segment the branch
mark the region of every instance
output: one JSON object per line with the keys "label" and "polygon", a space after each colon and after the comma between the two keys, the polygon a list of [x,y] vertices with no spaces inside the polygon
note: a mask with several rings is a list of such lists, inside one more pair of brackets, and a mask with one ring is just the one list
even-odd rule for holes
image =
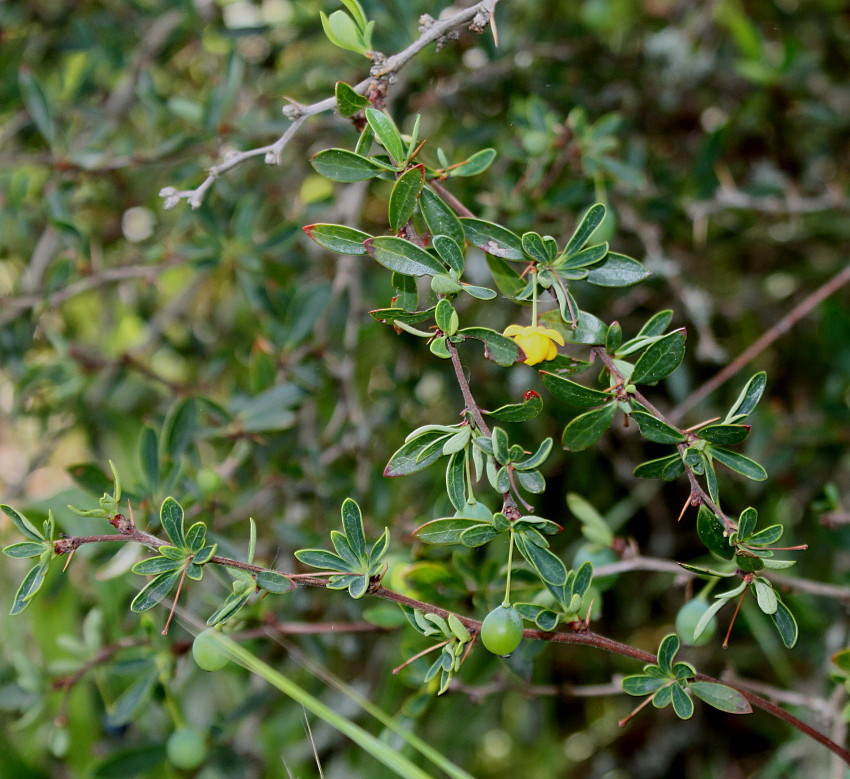
{"label": "branch", "polygon": [[[194,210],[200,207],[207,192],[218,177],[251,158],[262,156],[267,164],[279,164],[283,150],[295,135],[307,118],[336,108],[336,97],[330,97],[308,105],[293,103],[284,107],[283,114],[292,122],[283,135],[271,144],[243,151],[229,153],[224,161],[210,168],[206,179],[196,189],[178,190],[173,187],[163,188],[160,192],[166,210],[173,208],[185,199]],[[370,71],[370,76],[353,87],[358,94],[366,94],[377,81],[389,83],[399,70],[431,43],[445,37],[457,28],[469,23],[474,31],[480,32],[489,21],[499,0],[483,0],[444,20],[432,23],[424,29],[420,37],[403,50],[387,58],[373,52],[373,65]]]}

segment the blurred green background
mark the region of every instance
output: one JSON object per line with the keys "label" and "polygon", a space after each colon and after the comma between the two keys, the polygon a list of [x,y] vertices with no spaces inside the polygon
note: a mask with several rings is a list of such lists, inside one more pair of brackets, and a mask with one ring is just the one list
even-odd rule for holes
{"label": "blurred green background", "polygon": [[[161,187],[193,188],[226,152],[270,143],[285,130],[284,97],[306,104],[327,97],[338,79],[354,84],[367,75],[367,60],[333,47],[322,34],[318,13],[335,7],[315,0],[29,2],[0,6],[0,498],[38,521],[52,508],[67,535],[100,532],[97,522],[72,516],[65,504],[94,505],[112,458],[133,498],[137,523],[156,529],[158,504],[169,493],[209,524],[222,553],[244,558],[250,515],[258,522],[258,559],[294,571],[293,549],[324,545],[346,495],[361,502],[372,535],[389,525],[395,563],[421,597],[481,619],[498,597],[482,580],[457,588],[448,554],[411,546],[410,531],[448,509],[441,480],[432,471],[400,481],[382,478],[383,465],[413,426],[454,422],[462,402],[447,364],[367,316],[392,296],[385,271],[359,257],[333,258],[304,238],[302,225],[336,221],[383,233],[388,187],[330,184],[306,163],[318,149],[355,144],[351,124],[327,113],[309,120],[276,167],[250,160],[217,181],[200,209],[162,210]],[[581,306],[633,335],[650,313],[669,306],[690,335],[686,362],[653,396],[664,409],[673,408],[848,262],[850,143],[850,13],[840,0],[693,3],[673,0],[503,0],[497,8],[498,48],[489,32],[426,51],[398,75],[386,105],[406,131],[420,112],[428,162],[440,146],[454,160],[491,145],[500,155],[485,175],[453,184],[452,191],[481,217],[564,239],[588,204],[608,202],[612,248],[643,260],[654,276],[634,289],[582,291]],[[161,683],[140,692],[140,705],[124,723],[106,715],[120,695],[157,662],[187,719],[210,739],[210,756],[198,777],[318,775],[301,708],[235,668],[207,677],[184,655],[193,629],[227,593],[226,576],[212,576],[183,594],[181,619],[163,639],[164,608],[139,618],[127,606],[142,579],[127,572],[139,549],[80,548],[65,574],[55,568],[34,606],[16,619],[0,615],[0,777],[179,776],[163,759],[162,743],[172,728]],[[284,639],[409,725],[475,777],[700,777],[842,775],[824,749],[762,713],[736,718],[700,706],[688,723],[651,709],[622,730],[616,724],[637,701],[599,688],[638,664],[577,647],[526,645],[507,663],[476,651],[461,673],[462,688],[438,699],[420,694],[417,668],[395,677],[390,670],[426,645],[411,630],[390,629]],[[764,368],[770,380],[745,451],[766,465],[771,479],[758,485],[723,473],[724,502],[734,511],[753,504],[765,520],[786,524],[788,542],[810,544],[793,574],[841,585],[850,569],[847,482],[850,435],[850,300],[845,289],[836,293],[686,417],[691,425],[727,409],[750,374]],[[691,515],[676,524],[687,486],[639,482],[630,473],[637,462],[663,453],[616,426],[596,449],[551,457],[538,513],[566,526],[552,547],[569,562],[583,539],[563,495],[578,492],[605,514],[616,534],[650,556],[689,561],[701,554]],[[793,712],[841,740],[846,692],[830,680],[830,655],[849,644],[846,606],[834,599],[789,593],[802,633],[796,649],[785,651],[763,614],[745,607],[725,652],[716,639],[686,656],[706,674],[734,673],[796,694]],[[691,593],[683,578],[644,571],[607,581],[596,630],[652,652]],[[393,609],[340,594],[302,590],[254,603],[244,614],[244,631],[268,623],[393,622]],[[379,50],[392,54],[416,38],[419,13],[438,14],[430,2],[363,0]],[[464,355],[480,405],[493,409],[540,385],[535,371],[519,366],[506,373],[471,350]],[[259,638],[246,645],[347,716],[378,733],[373,723],[275,641]],[[383,776],[385,771],[333,729],[310,722],[325,777]],[[190,434],[162,454],[160,485],[145,480],[138,459],[144,428],[167,439],[179,412],[191,417]],[[547,409],[521,435],[528,447],[563,428],[564,412],[544,394]],[[8,559],[0,568],[4,604],[9,604],[26,567]],[[515,310],[467,306],[496,328],[515,320]],[[0,526],[3,543],[19,540],[11,528]],[[498,564],[475,553],[467,564]]]}

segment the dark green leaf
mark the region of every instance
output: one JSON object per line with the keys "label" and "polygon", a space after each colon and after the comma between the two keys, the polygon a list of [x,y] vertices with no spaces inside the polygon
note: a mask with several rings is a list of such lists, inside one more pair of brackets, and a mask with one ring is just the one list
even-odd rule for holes
{"label": "dark green leaf", "polygon": [[294,552],[294,557],[306,565],[324,570],[346,572],[350,572],[352,568],[343,558],[338,555],[328,551],[319,549],[302,549]]}
{"label": "dark green leaf", "polygon": [[[412,325],[420,323],[433,318],[434,312],[434,308],[430,308],[424,311],[410,312],[402,308],[387,308],[383,309],[377,309],[369,312],[372,317],[378,321],[390,324],[397,320]],[[411,278],[403,276],[400,278]]]}
{"label": "dark green leaf", "polygon": [[685,353],[686,330],[682,328],[671,333],[650,345],[637,361],[630,379],[633,384],[654,384],[671,374],[681,363]]}
{"label": "dark green leaf", "polygon": [[759,372],[752,377],[745,386],[724,420],[724,423],[731,423],[738,422],[750,415],[755,408],[762,396],[766,383],[766,372]]}
{"label": "dark green leaf", "polygon": [[724,535],[725,527],[720,519],[709,509],[701,504],[699,508],[697,519],[697,532],[701,540],[710,551],[724,559],[731,560],[735,554],[735,549],[730,545],[728,537]]}
{"label": "dark green leaf", "polygon": [[420,526],[413,533],[421,542],[432,544],[454,544],[461,543],[461,536],[465,531],[482,525],[493,526],[488,523],[483,523],[480,519],[462,518],[442,518],[433,520]]}
{"label": "dark green leaf", "polygon": [[412,276],[432,276],[444,273],[445,269],[440,262],[425,250],[402,238],[391,236],[381,236],[367,239],[364,244],[366,250],[377,262],[385,267],[403,275]]}
{"label": "dark green leaf", "polygon": [[431,448],[436,442],[448,438],[445,433],[434,431],[418,436],[407,442],[393,454],[384,470],[384,476],[391,477],[402,476],[417,472],[426,468],[442,456],[441,446],[433,451],[426,457],[419,459],[421,454],[427,449]]}
{"label": "dark green leaf", "polygon": [[484,353],[487,358],[501,366],[506,367],[525,359],[525,354],[513,339],[506,337],[491,329],[482,327],[470,327],[461,329],[459,333],[465,338],[471,338],[482,341],[484,345]]}
{"label": "dark green leaf", "polygon": [[[464,266],[464,257],[462,252],[457,243],[450,237],[443,235],[436,235],[432,240],[432,244],[437,253],[450,269],[454,270],[457,275],[463,274]],[[471,285],[466,285],[468,290]]]}
{"label": "dark green leaf", "polygon": [[365,111],[367,121],[375,133],[377,139],[382,144],[396,164],[400,165],[406,161],[403,141],[392,119],[385,113],[369,106]]}
{"label": "dark green leaf", "polygon": [[575,254],[583,248],[595,231],[603,221],[606,213],[606,209],[605,205],[601,203],[596,203],[588,209],[574,232],[562,254],[562,257],[567,257]]}
{"label": "dark green leaf", "polygon": [[162,526],[171,542],[177,547],[181,548],[185,546],[184,525],[184,512],[181,506],[174,498],[169,496],[163,502],[160,513],[160,519]]}
{"label": "dark green leaf", "polygon": [[481,524],[469,528],[463,531],[460,536],[460,541],[465,547],[472,548],[480,547],[489,542],[501,534],[493,525],[485,524]]}
{"label": "dark green leaf", "polygon": [[587,408],[593,408],[601,405],[613,398],[611,393],[586,387],[563,377],[547,371],[539,371],[544,385],[556,399],[572,407]]}
{"label": "dark green leaf", "polygon": [[525,260],[521,239],[514,233],[498,224],[470,217],[465,217],[461,219],[467,242],[468,241],[489,254],[508,260]]}
{"label": "dark green leaf", "polygon": [[735,557],[735,562],[740,569],[747,572],[757,572],[762,570],[764,566],[762,558],[745,550],[739,550]]}
{"label": "dark green leaf", "polygon": [[160,472],[159,465],[159,452],[158,437],[155,431],[149,426],[143,426],[139,441],[139,458],[142,472],[149,490],[153,492],[158,488]]}
{"label": "dark green leaf", "polygon": [[38,542],[43,540],[42,536],[33,525],[25,516],[6,504],[0,504],[0,509],[10,518],[17,528],[23,535],[32,540]]}
{"label": "dark green leaf", "polygon": [[521,293],[525,287],[526,283],[516,269],[504,260],[499,257],[486,253],[485,258],[496,285],[503,294],[509,297],[515,297]]}
{"label": "dark green leaf", "polygon": [[520,461],[515,461],[515,467],[519,470],[527,470],[539,468],[544,463],[551,453],[553,446],[553,442],[551,438],[547,438],[539,445],[535,453]]}
{"label": "dark green leaf", "polygon": [[778,524],[774,524],[765,528],[762,530],[749,536],[747,540],[748,545],[766,546],[775,543],[780,540],[784,533],[784,527]]}
{"label": "dark green leaf", "polygon": [[526,232],[521,237],[521,242],[523,250],[528,256],[541,262],[548,262],[548,253],[542,238],[538,233],[532,232]]}
{"label": "dark green leaf", "polygon": [[750,431],[750,425],[744,425],[716,424],[702,428],[697,431],[699,437],[712,443],[729,445],[738,444],[744,441],[747,437]]}
{"label": "dark green leaf", "polygon": [[587,282],[598,286],[609,287],[624,287],[629,286],[648,278],[651,274],[640,262],[630,257],[610,251],[604,261],[591,267],[586,278]]}
{"label": "dark green leaf", "polygon": [[696,681],[689,684],[690,691],[707,704],[722,711],[733,714],[747,714],[752,713],[752,707],[745,697],[738,691],[725,685],[710,682]]}
{"label": "dark green leaf", "polygon": [[624,677],[622,681],[622,688],[625,693],[635,696],[642,696],[653,693],[666,685],[670,684],[670,680],[666,678],[652,677],[638,674]]}
{"label": "dark green leaf", "polygon": [[252,589],[234,589],[225,600],[222,606],[207,619],[206,624],[212,626],[223,624],[234,617],[246,604],[254,592]]}
{"label": "dark green leaf", "polygon": [[589,267],[595,265],[605,258],[609,251],[608,243],[602,243],[595,246],[588,247],[577,253],[569,257],[563,262],[559,261],[554,267],[557,267],[559,273],[565,274],[567,272]]}
{"label": "dark green leaf", "polygon": [[370,583],[369,576],[357,576],[348,586],[349,595],[355,599],[359,599],[364,596]]}
{"label": "dark green leaf", "polygon": [[199,551],[204,546],[206,537],[206,526],[204,522],[200,521],[190,526],[186,534],[186,547],[194,553]]}
{"label": "dark green leaf", "polygon": [[680,648],[680,639],[674,632],[665,636],[659,647],[657,655],[657,663],[660,669],[666,674],[672,674],[672,667],[674,659]]}
{"label": "dark green leaf", "polygon": [[269,592],[277,594],[284,594],[289,592],[296,587],[291,580],[282,574],[272,571],[262,571],[257,573],[256,580],[257,586]]}
{"label": "dark green leaf", "polygon": [[199,566],[207,563],[214,556],[217,549],[217,544],[212,544],[202,547],[193,557],[192,562]]}
{"label": "dark green leaf", "polygon": [[169,412],[163,433],[163,437],[165,445],[165,454],[175,462],[184,453],[195,436],[197,428],[197,407],[194,398],[186,398],[177,402]]}
{"label": "dark green leaf", "polygon": [[546,488],[545,480],[541,473],[537,470],[518,470],[515,474],[521,487],[527,491],[534,494],[542,494]]}
{"label": "dark green leaf", "polygon": [[338,148],[322,150],[311,158],[310,163],[318,173],[331,180],[342,183],[351,183],[374,178],[384,172],[384,168],[378,166],[368,158],[347,150]]}
{"label": "dark green leaf", "polygon": [[671,689],[671,696],[674,711],[680,719],[688,719],[693,715],[694,709],[694,704],[692,699],[688,693],[678,684],[674,684]]}
{"label": "dark green leaf", "polygon": [[429,230],[432,236],[443,235],[450,237],[461,250],[465,243],[465,235],[462,224],[454,212],[439,196],[426,186],[421,193],[419,201],[419,206]]}
{"label": "dark green leaf", "polygon": [[366,250],[363,242],[372,237],[367,233],[342,225],[319,223],[306,226],[302,228],[309,238],[322,247],[339,254],[352,255],[366,255]]}
{"label": "dark green leaf", "polygon": [[100,467],[91,463],[81,463],[68,467],[67,472],[81,488],[95,495],[99,496],[107,493],[112,494],[113,482]]}
{"label": "dark green leaf", "polygon": [[523,531],[523,533],[514,535],[517,548],[525,559],[531,564],[543,581],[555,586],[561,586],[566,582],[567,571],[563,562],[549,550],[539,546],[530,537],[530,531]]}
{"label": "dark green leaf", "polygon": [[605,406],[587,412],[573,419],[565,428],[562,437],[562,447],[569,451],[581,451],[591,446],[599,440],[609,427],[614,416],[617,407],[615,403],[610,403]]}
{"label": "dark green leaf", "polygon": [[607,351],[611,354],[615,353],[622,343],[622,328],[617,321],[609,325],[605,346]]}
{"label": "dark green leaf", "polygon": [[673,310],[662,310],[651,317],[644,325],[638,333],[638,337],[648,337],[661,336],[666,330],[673,318]]}
{"label": "dark green leaf", "polygon": [[500,421],[509,422],[523,422],[528,421],[534,418],[542,411],[543,405],[542,399],[538,393],[533,391],[526,392],[522,403],[505,405],[493,411],[483,411],[484,414]]}
{"label": "dark green leaf", "polygon": [[349,542],[356,556],[361,560],[366,561],[366,545],[363,525],[362,514],[359,505],[352,498],[346,498],[342,505],[341,511],[342,523],[345,535]]}
{"label": "dark green leaf", "polygon": [[523,618],[535,623],[539,629],[548,632],[552,632],[559,622],[559,615],[555,612],[536,604],[526,603],[517,603],[513,605]]}
{"label": "dark green leaf", "polygon": [[336,553],[339,556],[344,560],[347,566],[347,570],[354,572],[359,571],[364,567],[364,562],[355,552],[347,538],[344,534],[336,530],[331,530],[330,537]]}
{"label": "dark green leaf", "polygon": [[13,616],[22,612],[38,592],[43,585],[48,566],[42,562],[39,562],[27,572],[23,580],[16,593],[10,613]]}
{"label": "dark green leaf", "polygon": [[745,540],[750,537],[755,530],[757,522],[758,516],[757,510],[752,507],[745,508],[739,517],[737,534],[739,542]]}
{"label": "dark green leaf", "polygon": [[111,728],[119,728],[130,723],[139,709],[147,702],[159,676],[155,669],[144,674],[134,681],[107,709],[106,721]]}
{"label": "dark green leaf", "polygon": [[540,317],[541,323],[559,330],[567,343],[594,345],[604,345],[607,339],[608,326],[595,315],[582,311],[577,312],[578,321],[575,330],[569,325],[565,325],[563,320],[557,311],[547,312]]}
{"label": "dark green leaf", "polygon": [[136,595],[131,604],[131,610],[136,613],[142,613],[154,607],[166,597],[182,576],[182,568],[161,574],[153,579]]}
{"label": "dark green leaf", "polygon": [[684,472],[684,468],[681,458],[678,454],[673,454],[665,457],[645,462],[636,467],[633,472],[636,477],[648,479],[661,478],[668,481],[675,479]]}
{"label": "dark green leaf", "polygon": [[776,612],[770,616],[785,646],[790,649],[794,647],[797,641],[798,635],[798,627],[794,616],[781,600],[778,600]]}
{"label": "dark green leaf", "polygon": [[496,151],[490,147],[479,151],[470,156],[464,163],[452,168],[449,172],[449,177],[468,177],[477,175],[484,171],[489,167],[496,156]]}
{"label": "dark green leaf", "polygon": [[420,194],[424,185],[425,177],[424,165],[419,164],[404,172],[396,181],[390,195],[388,207],[388,219],[390,227],[394,232],[399,232],[413,215]]}
{"label": "dark green leaf", "polygon": [[452,504],[456,510],[461,511],[466,504],[465,462],[466,458],[466,454],[463,450],[452,454],[449,460],[446,471],[446,483],[447,493]]}
{"label": "dark green leaf", "polygon": [[734,471],[751,479],[757,481],[762,481],[767,479],[767,473],[761,465],[739,453],[721,447],[711,446],[709,450],[711,456]]}
{"label": "dark green leaf", "polygon": [[642,434],[646,439],[657,443],[668,444],[674,444],[686,441],[686,438],[682,432],[657,418],[647,412],[636,410],[631,415],[633,419],[637,422]]}
{"label": "dark green leaf", "polygon": [[39,131],[49,145],[55,144],[57,140],[56,126],[50,108],[50,104],[41,86],[29,68],[23,66],[19,71],[19,85],[22,98],[28,112]]}
{"label": "dark green leaf", "polygon": [[182,568],[185,564],[185,560],[174,560],[170,558],[162,556],[156,556],[136,563],[132,568],[132,572],[141,575],[157,575]]}
{"label": "dark green leaf", "polygon": [[344,117],[352,117],[369,105],[369,100],[365,97],[359,94],[349,85],[342,81],[337,81],[335,87],[335,94],[338,113]]}

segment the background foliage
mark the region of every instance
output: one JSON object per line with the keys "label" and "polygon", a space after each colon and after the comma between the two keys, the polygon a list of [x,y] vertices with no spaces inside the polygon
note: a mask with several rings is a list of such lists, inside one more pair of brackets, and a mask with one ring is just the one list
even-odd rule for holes
{"label": "background foliage", "polygon": [[[354,83],[366,74],[366,61],[327,42],[319,21],[320,2],[34,2],[0,8],[0,357],[0,490],[38,521],[52,508],[66,534],[90,532],[91,524],[63,510],[103,493],[107,458],[117,463],[141,524],[156,523],[161,499],[177,494],[191,518],[205,518],[224,554],[244,554],[250,515],[258,522],[258,557],[283,570],[295,570],[292,549],[323,546],[345,496],[357,496],[373,538],[390,526],[399,577],[408,563],[400,538],[447,508],[441,485],[420,474],[402,481],[382,478],[384,463],[412,428],[436,418],[451,424],[461,402],[446,364],[424,353],[416,339],[380,326],[366,315],[392,296],[382,270],[358,257],[333,257],[304,239],[302,224],[339,221],[383,232],[388,186],[334,185],[314,174],[306,159],[321,147],[353,144],[351,125],[328,114],[313,119],[286,150],[280,168],[247,162],[217,182],[200,209],[162,210],[161,187],[194,187],[226,150],[265,144],[284,131],[283,96],[306,104],[330,95],[336,79]],[[452,188],[481,217],[564,239],[593,200],[609,202],[616,249],[642,259],[655,275],[634,289],[592,291],[587,304],[633,333],[656,309],[675,308],[674,326],[689,327],[686,363],[659,388],[672,408],[847,262],[848,219],[850,16],[838,0],[692,3],[659,0],[512,1],[497,6],[499,38],[467,35],[410,63],[389,92],[388,107],[408,129],[412,113],[423,114],[423,136],[457,160],[486,145],[500,151],[488,173]],[[423,646],[409,630],[251,641],[249,648],[333,706],[347,706],[286,647],[291,645],[415,727],[418,733],[477,776],[635,776],[783,774],[795,764],[827,768],[827,753],[763,715],[735,719],[702,706],[687,723],[666,711],[644,714],[622,732],[616,725],[634,703],[622,694],[582,697],[571,694],[637,670],[633,661],[530,641],[507,664],[478,650],[460,675],[465,689],[437,698],[419,695],[416,668],[395,678],[388,671]],[[81,548],[66,574],[53,571],[39,606],[16,618],[0,616],[0,721],[8,739],[0,773],[17,776],[110,776],[118,756],[154,754],[172,727],[162,705],[143,707],[124,723],[105,712],[151,662],[166,666],[188,720],[209,733],[215,748],[202,776],[312,774],[316,769],[300,706],[256,684],[236,667],[207,678],[183,656],[190,634],[177,625],[161,639],[162,611],[140,618],[127,610],[134,592],[131,548]],[[726,495],[811,547],[794,570],[798,576],[842,584],[850,564],[845,510],[850,378],[850,317],[846,292],[827,301],[689,415],[692,424],[729,408],[750,369],[766,369],[770,380],[747,449],[771,474],[768,482],[727,481]],[[568,561],[583,541],[563,495],[578,492],[602,512],[616,535],[651,556],[686,561],[701,553],[689,516],[675,523],[687,488],[637,481],[631,467],[655,452],[617,425],[595,450],[550,458],[540,514],[566,525],[552,545]],[[727,664],[742,676],[800,693],[799,714],[840,735],[844,692],[829,681],[830,655],[848,644],[845,606],[839,599],[789,593],[785,597],[801,624],[800,643],[784,650],[762,614],[746,607],[725,655],[714,642],[689,654],[701,670],[719,675]],[[596,626],[610,636],[654,652],[690,592],[685,580],[666,573],[628,573],[608,581]],[[392,619],[386,607],[329,593],[300,591],[252,605],[244,626]],[[399,51],[417,35],[416,18],[432,4],[364,0],[379,51]],[[540,386],[534,370],[509,371],[469,358],[480,405],[492,409]],[[313,738],[326,775],[381,775],[372,762],[336,732],[313,722]],[[454,594],[439,565],[421,563],[405,584],[435,603]],[[190,590],[182,615],[206,619],[230,586],[223,576]],[[533,424],[537,439],[560,432],[563,411],[550,403]],[[464,608],[481,618],[501,595],[481,590]],[[8,603],[24,569],[7,562],[0,570]],[[88,668],[67,693],[54,683]],[[162,776],[162,762],[139,775]]]}

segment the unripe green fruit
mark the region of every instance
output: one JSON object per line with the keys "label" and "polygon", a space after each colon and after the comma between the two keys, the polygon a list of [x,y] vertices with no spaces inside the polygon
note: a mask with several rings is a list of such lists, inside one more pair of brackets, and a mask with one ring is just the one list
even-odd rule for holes
{"label": "unripe green fruit", "polygon": [[215,628],[210,628],[197,635],[192,645],[192,654],[197,666],[206,671],[216,671],[224,667],[229,661],[229,657],[225,649],[217,639]]}
{"label": "unripe green fruit", "polygon": [[703,598],[694,598],[683,605],[677,613],[675,624],[676,631],[681,638],[684,645],[689,646],[699,646],[708,642],[713,636],[717,627],[715,617],[710,620],[698,639],[694,640],[694,631],[700,619],[711,604]]}
{"label": "unripe green fruit", "polygon": [[523,636],[523,621],[516,609],[511,606],[500,605],[488,614],[482,624],[480,635],[483,644],[490,652],[502,656],[506,656],[512,653],[520,644]]}
{"label": "unripe green fruit", "polygon": [[188,728],[179,728],[173,732],[166,742],[166,753],[170,762],[177,768],[188,770],[196,768],[206,759],[207,749],[203,736],[195,730]]}

